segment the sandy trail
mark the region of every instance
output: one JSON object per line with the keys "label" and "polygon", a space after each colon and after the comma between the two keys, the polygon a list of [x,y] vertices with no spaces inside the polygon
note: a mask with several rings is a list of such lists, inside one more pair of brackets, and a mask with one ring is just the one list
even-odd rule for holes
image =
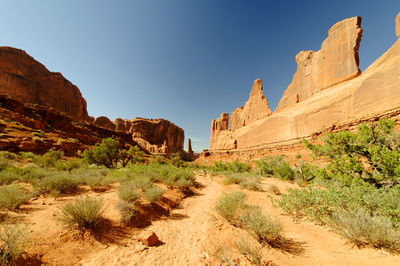
{"label": "sandy trail", "polygon": [[82,262],[83,265],[197,265],[201,264],[202,253],[207,249],[208,239],[208,232],[213,225],[212,217],[210,213],[213,209],[216,201],[224,188],[219,183],[212,181],[211,177],[198,176],[197,181],[204,187],[199,189],[196,195],[185,199],[182,203],[180,209],[171,210],[171,216],[167,219],[153,222],[146,230],[150,230],[155,232],[159,238],[162,244],[156,247],[146,248],[134,239],[123,247],[113,246],[99,253],[92,255],[90,259]]}

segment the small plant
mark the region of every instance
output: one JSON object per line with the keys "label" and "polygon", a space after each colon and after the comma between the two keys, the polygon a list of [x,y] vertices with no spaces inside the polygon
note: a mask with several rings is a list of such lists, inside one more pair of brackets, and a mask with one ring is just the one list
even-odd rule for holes
{"label": "small plant", "polygon": [[145,191],[144,196],[146,200],[152,203],[159,201],[165,192],[166,191],[157,186],[152,186],[154,187],[149,188]]}
{"label": "small plant", "polygon": [[18,156],[16,154],[6,151],[0,151],[0,157],[4,158],[8,160],[13,160],[17,159]]}
{"label": "small plant", "polygon": [[268,192],[274,193],[276,195],[281,195],[281,193],[277,185],[273,184],[271,185],[269,185],[268,190]]}
{"label": "small plant", "polygon": [[96,199],[88,197],[80,197],[73,202],[64,204],[61,208],[62,214],[60,220],[63,223],[69,226],[77,225],[78,228],[83,229],[94,228],[104,218],[102,217],[103,211],[103,203],[102,199]]}
{"label": "small plant", "polygon": [[129,202],[133,202],[139,199],[140,195],[138,191],[137,190],[135,183],[131,182],[126,182],[121,184],[118,190],[118,195],[120,199]]}
{"label": "small plant", "polygon": [[229,221],[230,223],[235,224],[238,222],[239,212],[244,206],[246,199],[246,195],[244,192],[238,191],[230,191],[232,192],[225,193],[221,196],[217,202],[216,207],[215,207],[217,212],[223,217]]}
{"label": "small plant", "polygon": [[13,210],[17,209],[23,204],[27,202],[32,196],[32,194],[28,192],[19,185],[15,184],[10,185],[1,186],[0,189],[0,208],[4,208],[9,210]]}
{"label": "small plant", "polygon": [[260,183],[260,179],[256,177],[250,177],[248,178],[247,178],[240,183],[240,186],[243,188],[255,191],[262,191],[262,189]]}
{"label": "small plant", "polygon": [[0,265],[11,265],[24,253],[26,248],[30,241],[28,235],[29,235],[27,227],[24,227],[19,224],[13,224],[7,221],[0,224]]}
{"label": "small plant", "polygon": [[123,224],[127,224],[133,220],[136,216],[136,211],[134,203],[131,202],[121,201],[116,206],[119,211],[121,215],[121,223]]}
{"label": "small plant", "polygon": [[50,194],[54,196],[57,196],[61,194],[65,194],[75,192],[79,185],[82,182],[75,177],[69,174],[60,172],[54,172],[54,175],[44,177],[43,179],[39,180],[37,180],[35,185],[39,188],[40,192]]}
{"label": "small plant", "polygon": [[234,244],[238,251],[247,257],[248,260],[252,263],[256,265],[262,265],[262,254],[261,250],[258,246],[254,245],[247,239],[241,236],[240,240],[234,242]]}
{"label": "small plant", "polygon": [[282,226],[280,222],[276,219],[266,215],[262,213],[261,209],[257,207],[247,209],[240,217],[240,220],[244,228],[249,231],[250,234],[262,244],[267,244],[273,247],[279,243],[282,238],[281,233],[282,235]]}
{"label": "small plant", "polygon": [[42,143],[43,142],[41,138],[37,136],[35,136],[31,139],[35,142],[38,143]]}
{"label": "small plant", "polygon": [[357,247],[370,246],[376,248],[382,248],[387,250],[390,252],[398,254],[400,253],[400,232],[393,227],[389,219],[382,217],[371,216],[365,209],[359,209],[358,211],[351,213],[343,211],[336,213],[333,222],[337,232],[347,238],[350,242],[355,244]]}

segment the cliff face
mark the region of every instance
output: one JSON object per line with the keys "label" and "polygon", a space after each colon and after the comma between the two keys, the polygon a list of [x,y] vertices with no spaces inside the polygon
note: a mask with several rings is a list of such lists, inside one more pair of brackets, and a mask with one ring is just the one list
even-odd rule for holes
{"label": "cliff face", "polygon": [[[210,142],[210,150],[250,149],[266,147],[299,139],[336,127],[347,124],[356,124],[366,119],[384,116],[389,117],[397,115],[400,108],[400,68],[398,63],[400,59],[400,40],[396,41],[390,49],[361,74],[358,68],[358,49],[362,31],[360,27],[360,17],[345,20],[334,25],[329,31],[329,36],[323,43],[319,52],[310,51],[302,52],[296,56],[298,68],[276,111],[271,115],[263,117],[241,127],[231,127],[226,130],[216,130],[212,131]],[[400,18],[399,15],[396,19],[396,34],[399,36]],[[236,119],[240,111],[235,110],[232,114],[231,120]]]}
{"label": "cliff face", "polygon": [[86,107],[86,102],[79,89],[59,73],[51,72],[44,66],[38,62],[22,50],[9,47],[0,47],[0,94],[6,94],[12,97],[20,100],[26,103],[31,103],[54,108],[59,112],[63,112],[75,119],[79,120],[90,121],[91,119],[88,115]]}
{"label": "cliff face", "polygon": [[102,116],[95,119],[94,123],[105,128],[130,134],[133,140],[137,142],[141,146],[152,153],[157,153],[168,154],[183,151],[184,143],[184,131],[182,129],[171,122],[163,119],[150,119],[138,118],[129,120],[117,118],[114,122],[110,121],[107,117]]}

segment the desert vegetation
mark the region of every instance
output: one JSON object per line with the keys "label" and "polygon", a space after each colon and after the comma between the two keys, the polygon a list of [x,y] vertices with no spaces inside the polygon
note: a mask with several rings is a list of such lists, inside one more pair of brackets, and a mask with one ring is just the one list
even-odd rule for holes
{"label": "desert vegetation", "polygon": [[[293,176],[289,180],[297,179],[308,184],[306,188],[298,190],[293,189],[279,200],[279,206],[296,219],[309,219],[323,225],[329,226],[342,235],[350,242],[359,247],[368,246],[376,248],[382,248],[394,253],[400,253],[400,233],[399,229],[400,213],[399,197],[400,193],[399,179],[400,159],[400,143],[399,132],[394,130],[394,122],[389,120],[381,120],[376,123],[363,124],[359,126],[356,132],[342,131],[325,135],[323,144],[315,144],[305,141],[306,147],[310,149],[316,158],[325,160],[325,166],[318,166],[301,162],[299,166],[291,167],[286,163],[282,163],[281,157],[275,159],[269,158],[261,162],[266,173],[288,180],[287,176]],[[271,160],[272,165],[265,164]]]}

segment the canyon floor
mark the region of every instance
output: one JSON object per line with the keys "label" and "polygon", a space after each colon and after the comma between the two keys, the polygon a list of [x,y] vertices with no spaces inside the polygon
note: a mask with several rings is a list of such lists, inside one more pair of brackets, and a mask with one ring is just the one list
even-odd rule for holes
{"label": "canyon floor", "polygon": [[[216,213],[214,209],[217,200],[224,191],[241,189],[238,185],[224,186],[220,177],[208,175],[197,175],[199,185],[194,195],[181,200],[179,207],[170,211],[170,216],[159,219],[144,229],[119,226],[119,215],[115,206],[118,201],[115,185],[106,192],[94,192],[89,190],[85,193],[93,197],[101,196],[106,204],[105,217],[109,222],[98,231],[82,233],[63,227],[57,220],[62,205],[66,202],[73,200],[74,196],[56,198],[42,197],[32,200],[29,204],[22,207],[22,221],[29,227],[32,243],[27,250],[28,259],[24,261],[24,265],[178,265],[251,265],[247,259],[236,250],[233,242],[247,232],[231,225]],[[359,249],[347,243],[345,239],[328,229],[309,222],[294,222],[292,218],[284,214],[272,201],[280,196],[267,191],[270,185],[276,185],[283,194],[290,188],[297,188],[297,185],[272,178],[263,178],[262,185],[265,191],[259,192],[245,190],[248,203],[261,206],[266,213],[275,216],[282,222],[285,237],[291,242],[291,247],[284,250],[262,247],[263,265],[400,265],[400,256],[394,256],[382,250],[366,248]],[[158,245],[153,247],[146,247],[137,238],[145,230],[150,230],[156,233],[160,241]]]}

